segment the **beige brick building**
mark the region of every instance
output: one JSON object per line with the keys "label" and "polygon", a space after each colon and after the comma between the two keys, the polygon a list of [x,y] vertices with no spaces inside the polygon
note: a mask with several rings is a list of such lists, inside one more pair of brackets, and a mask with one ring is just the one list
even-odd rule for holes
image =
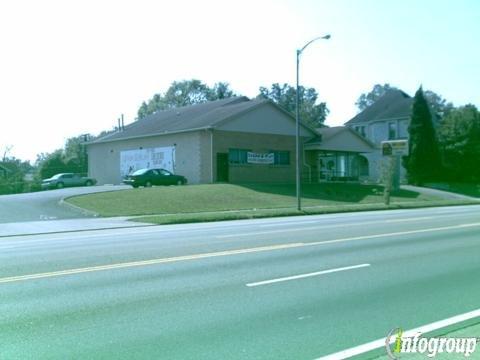
{"label": "beige brick building", "polygon": [[[295,121],[292,116],[270,101],[261,99],[250,100],[245,97],[236,97],[180,108],[158,112],[128,125],[123,129],[100,138],[88,144],[89,168],[89,176],[95,177],[99,184],[116,184],[121,183],[123,176],[142,167],[162,167],[187,177],[189,183],[231,182],[236,183],[261,182],[295,182]],[[301,125],[301,144],[319,135],[315,131]],[[302,157],[302,173],[308,173],[310,168],[304,164]]]}

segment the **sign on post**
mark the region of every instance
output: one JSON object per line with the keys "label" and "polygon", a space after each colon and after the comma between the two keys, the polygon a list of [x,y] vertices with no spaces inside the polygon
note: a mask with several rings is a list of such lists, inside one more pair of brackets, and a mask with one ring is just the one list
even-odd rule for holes
{"label": "sign on post", "polygon": [[386,141],[382,141],[381,145],[382,147],[382,155],[385,156],[397,155],[401,156],[405,156],[409,154],[408,144],[408,140],[390,140]]}

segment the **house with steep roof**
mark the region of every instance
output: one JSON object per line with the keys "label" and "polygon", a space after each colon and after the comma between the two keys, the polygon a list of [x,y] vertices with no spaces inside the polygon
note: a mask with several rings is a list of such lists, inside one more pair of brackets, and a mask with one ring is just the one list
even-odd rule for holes
{"label": "house with steep roof", "polygon": [[[368,176],[371,181],[379,181],[384,160],[381,153],[381,141],[392,140],[408,139],[408,127],[410,122],[413,102],[413,98],[401,90],[395,89],[390,89],[374,103],[345,123],[345,126],[355,131],[372,144],[373,150],[363,154],[368,163]],[[400,169],[400,178],[405,179],[405,170],[402,166]]]}
{"label": "house with steep roof", "polygon": [[[123,177],[140,168],[163,168],[187,177],[189,183],[231,182],[235,183],[260,182],[293,182],[295,178],[295,119],[287,112],[269,100],[261,99],[250,100],[246,97],[235,97],[201,104],[161,111],[134,122],[117,131],[96,139],[87,145],[89,161],[89,175],[96,178],[99,184],[119,184]],[[300,134],[302,143],[316,136],[315,130],[302,125]]]}

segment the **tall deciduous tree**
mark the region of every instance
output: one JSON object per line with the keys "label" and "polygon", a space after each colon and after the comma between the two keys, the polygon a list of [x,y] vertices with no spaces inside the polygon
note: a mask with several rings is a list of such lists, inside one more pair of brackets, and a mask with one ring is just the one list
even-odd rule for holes
{"label": "tall deciduous tree", "polygon": [[453,104],[445,99],[441,96],[434,92],[430,90],[426,90],[424,93],[425,98],[430,106],[431,110],[435,116],[440,119],[447,115],[450,111],[454,109]]}
{"label": "tall deciduous tree", "polygon": [[0,171],[0,194],[20,193],[26,190],[27,186],[25,179],[25,175],[33,168],[28,161],[22,161],[14,157],[10,157],[5,155],[0,159],[0,169],[3,171]]}
{"label": "tall deciduous tree", "polygon": [[480,113],[474,105],[468,105],[451,110],[444,118],[439,128],[438,134],[441,152],[446,170],[446,180],[465,181],[480,181],[480,169],[479,165],[480,157]]}
{"label": "tall deciduous tree", "polygon": [[[329,111],[325,102],[321,102],[317,103],[318,97],[317,91],[313,88],[305,88],[302,86],[299,87],[299,114],[301,121],[312,127],[318,127],[322,126]],[[287,84],[281,85],[277,83],[273,83],[270,88],[260,87],[260,92],[259,96],[269,99],[293,115],[295,115],[296,109],[296,88]]]}
{"label": "tall deciduous tree", "polygon": [[361,94],[357,100],[355,104],[360,111],[362,111],[373,104],[389,90],[396,88],[387,83],[383,84],[384,85],[378,84],[374,85],[373,89],[369,92]]}
{"label": "tall deciduous tree", "polygon": [[86,143],[91,137],[90,133],[77,136],[67,139],[63,149],[59,149],[51,153],[46,154],[44,153],[37,155],[36,165],[38,168],[39,174],[42,179],[49,178],[56,174],[65,172],[82,173],[87,173],[88,169],[88,162],[86,148],[85,149]]}
{"label": "tall deciduous tree", "polygon": [[216,100],[232,97],[237,95],[229,88],[229,83],[221,82],[217,83],[211,88],[199,80],[195,79],[190,80],[178,81],[173,82],[164,94],[159,93],[154,95],[148,102],[143,102],[137,112],[138,120],[157,111],[196,104]]}
{"label": "tall deciduous tree", "polygon": [[404,165],[407,170],[407,178],[409,183],[413,184],[420,185],[427,181],[435,180],[439,174],[441,169],[441,165],[437,140],[429,106],[423,92],[422,87],[417,90],[414,99],[411,120],[408,130],[409,134],[409,155],[404,158]]}

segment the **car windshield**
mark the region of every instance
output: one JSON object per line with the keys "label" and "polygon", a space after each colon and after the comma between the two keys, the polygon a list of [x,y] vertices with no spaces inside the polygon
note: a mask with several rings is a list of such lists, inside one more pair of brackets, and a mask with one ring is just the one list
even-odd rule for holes
{"label": "car windshield", "polygon": [[53,176],[52,175],[51,179],[58,179],[62,177],[62,176],[66,174],[57,174]]}
{"label": "car windshield", "polygon": [[146,174],[144,173],[148,172],[149,169],[141,169],[139,170],[138,170],[132,173],[131,175],[136,176]]}

